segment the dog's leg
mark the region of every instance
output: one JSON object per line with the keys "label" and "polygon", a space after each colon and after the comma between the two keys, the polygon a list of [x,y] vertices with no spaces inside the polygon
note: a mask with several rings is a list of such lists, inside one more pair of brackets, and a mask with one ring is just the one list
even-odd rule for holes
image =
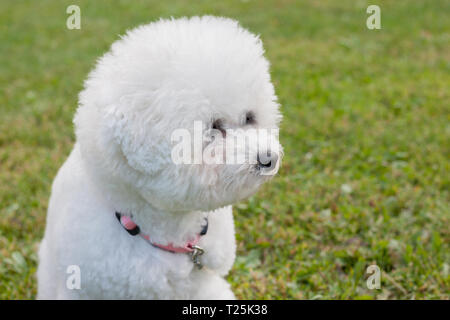
{"label": "dog's leg", "polygon": [[192,297],[193,300],[236,300],[235,296],[231,289],[230,285],[225,279],[218,275],[212,272],[205,270],[200,270],[197,272],[195,290]]}

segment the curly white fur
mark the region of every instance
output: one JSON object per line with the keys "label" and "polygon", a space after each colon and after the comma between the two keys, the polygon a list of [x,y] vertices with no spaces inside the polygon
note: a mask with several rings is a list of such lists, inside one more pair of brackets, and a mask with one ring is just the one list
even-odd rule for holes
{"label": "curly white fur", "polygon": [[[281,117],[260,39],[239,26],[237,22],[230,19],[207,16],[157,21],[132,30],[112,45],[111,50],[100,59],[86,81],[74,121],[77,140],[73,150],[55,178],[48,210],[46,231],[39,250],[38,299],[89,299],[93,298],[144,299],[229,299],[235,297],[223,277],[232,267],[236,248],[231,204],[252,194],[269,177],[255,173],[254,165],[175,165],[171,159],[171,132],[178,128],[192,129],[192,123],[197,120],[207,123],[221,117],[229,128],[243,128],[242,117],[248,110],[254,113],[257,128],[277,128]],[[205,214],[209,216],[209,231],[198,244],[206,250],[201,258],[205,268],[197,270],[187,254],[174,254],[151,246],[141,238],[129,236],[114,217],[116,211],[129,215],[153,241],[163,244],[181,245],[198,233]],[[69,290],[66,285],[68,265],[78,265],[81,271],[81,289]]]}

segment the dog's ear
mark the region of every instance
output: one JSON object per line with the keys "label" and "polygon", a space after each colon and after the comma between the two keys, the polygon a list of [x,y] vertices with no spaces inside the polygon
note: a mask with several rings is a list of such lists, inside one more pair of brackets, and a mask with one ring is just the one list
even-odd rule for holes
{"label": "dog's ear", "polygon": [[108,105],[107,112],[103,115],[104,127],[107,131],[103,137],[107,139],[112,138],[114,143],[130,167],[144,174],[151,175],[160,171],[170,158],[170,150],[164,135],[159,130],[158,122],[162,118],[144,109],[140,109],[129,105]]}

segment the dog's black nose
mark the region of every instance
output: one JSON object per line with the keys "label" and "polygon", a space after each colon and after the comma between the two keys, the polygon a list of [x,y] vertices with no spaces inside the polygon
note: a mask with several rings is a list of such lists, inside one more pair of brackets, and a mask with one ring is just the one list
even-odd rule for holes
{"label": "dog's black nose", "polygon": [[264,151],[266,152],[259,152],[257,155],[257,162],[259,167],[264,168],[274,168],[278,160],[278,157],[277,153],[269,151]]}

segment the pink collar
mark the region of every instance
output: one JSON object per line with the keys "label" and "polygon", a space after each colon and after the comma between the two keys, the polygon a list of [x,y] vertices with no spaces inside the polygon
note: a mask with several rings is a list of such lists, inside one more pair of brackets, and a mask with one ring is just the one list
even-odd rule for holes
{"label": "pink collar", "polygon": [[167,251],[174,253],[192,253],[196,255],[201,255],[204,250],[197,246],[201,236],[206,234],[208,227],[208,219],[205,217],[206,224],[202,226],[202,230],[194,239],[187,242],[182,246],[175,246],[170,243],[166,245],[159,244],[151,241],[149,235],[145,234],[141,232],[139,226],[128,216],[116,212],[115,214],[120,223],[123,227],[130,235],[134,236],[138,235],[144,239],[148,242],[153,246],[161,249]]}

